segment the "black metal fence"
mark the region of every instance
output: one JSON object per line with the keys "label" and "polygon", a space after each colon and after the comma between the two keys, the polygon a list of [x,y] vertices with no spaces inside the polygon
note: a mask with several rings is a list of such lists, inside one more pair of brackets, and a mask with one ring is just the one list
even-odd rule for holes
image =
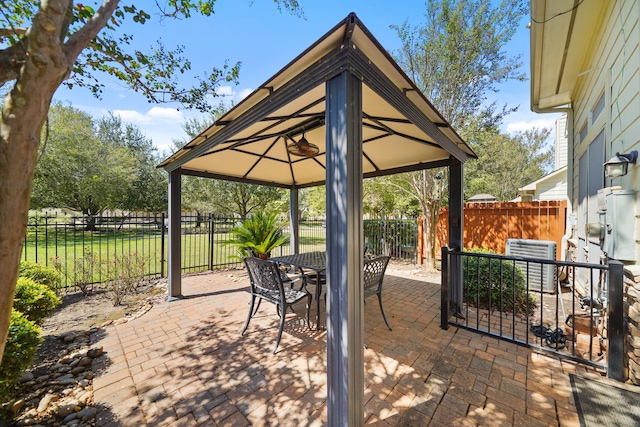
{"label": "black metal fence", "polygon": [[399,259],[416,262],[418,234],[417,219],[365,219],[363,225],[365,247],[374,254],[390,256],[395,259]]}
{"label": "black metal fence", "polygon": [[[102,266],[114,264],[121,257],[128,257],[144,264],[144,274],[149,277],[164,277],[167,272],[168,241],[166,214],[136,216],[104,216],[90,220],[82,216],[46,215],[30,217],[24,242],[22,259],[55,266],[63,273],[64,287],[72,287],[83,275],[85,282],[98,283],[107,280],[108,271]],[[189,273],[241,265],[241,260],[235,257],[235,249],[224,242],[229,239],[229,231],[239,220],[234,217],[211,215],[182,215],[182,272]],[[364,220],[364,232],[369,251],[378,254],[387,254],[397,258],[415,260],[416,220]],[[299,248],[301,252],[325,250],[326,234],[326,223],[321,219],[300,220],[299,237]],[[291,251],[287,245],[276,250],[273,256],[286,255]]]}
{"label": "black metal fence", "polygon": [[623,271],[621,262],[613,261],[608,264],[590,264],[496,255],[484,253],[452,251],[442,248],[442,327],[446,329],[450,325],[465,328],[544,351],[607,370],[610,377],[621,380],[623,364]]}

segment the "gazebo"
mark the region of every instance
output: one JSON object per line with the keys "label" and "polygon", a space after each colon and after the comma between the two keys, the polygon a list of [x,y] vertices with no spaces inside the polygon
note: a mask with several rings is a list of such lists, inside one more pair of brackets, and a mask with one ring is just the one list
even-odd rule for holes
{"label": "gazebo", "polygon": [[462,249],[463,205],[463,163],[477,156],[437,111],[356,16],[352,13],[207,129],[159,165],[169,172],[169,298],[179,298],[181,294],[181,175],[188,175],[280,187],[290,189],[291,248],[298,253],[298,189],[326,183],[327,225],[327,368],[328,418],[330,426],[359,425],[363,423],[364,366],[363,345],[363,288],[362,179],[366,178],[439,167],[449,167],[449,247]]}

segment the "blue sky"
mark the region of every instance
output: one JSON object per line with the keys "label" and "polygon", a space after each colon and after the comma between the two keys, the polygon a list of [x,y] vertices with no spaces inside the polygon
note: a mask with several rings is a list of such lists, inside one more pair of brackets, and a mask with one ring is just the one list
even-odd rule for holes
{"label": "blue sky", "polygon": [[[216,3],[215,14],[210,18],[199,17],[183,20],[165,20],[161,22],[155,16],[145,25],[132,27],[135,46],[143,50],[160,39],[169,49],[182,44],[185,48],[185,56],[191,59],[193,74],[189,79],[216,66],[222,66],[227,59],[231,65],[241,60],[240,82],[238,86],[220,88],[220,92],[226,94],[237,102],[274,74],[343,19],[351,12],[355,12],[369,30],[389,52],[400,47],[400,41],[390,24],[400,25],[407,19],[412,26],[419,24],[424,15],[424,0],[405,0],[393,4],[387,0],[300,0],[306,19],[294,16],[285,11],[280,12],[271,0],[220,0]],[[61,87],[56,94],[55,100],[67,102],[97,117],[111,111],[139,127],[164,152],[171,151],[172,139],[182,139],[186,137],[179,124],[187,118],[203,114],[180,109],[178,104],[149,104],[144,97],[128,89],[117,81],[104,77],[105,89],[101,100],[94,98],[86,89],[76,88],[71,90]],[[505,83],[497,94],[490,95],[501,104],[520,105],[518,111],[508,116],[503,125],[503,131],[511,132],[536,126],[553,127],[557,115],[537,115],[529,110],[529,81]],[[525,28],[529,18],[523,17],[517,33],[507,49],[510,53],[522,55],[523,71],[529,74],[529,30]]]}

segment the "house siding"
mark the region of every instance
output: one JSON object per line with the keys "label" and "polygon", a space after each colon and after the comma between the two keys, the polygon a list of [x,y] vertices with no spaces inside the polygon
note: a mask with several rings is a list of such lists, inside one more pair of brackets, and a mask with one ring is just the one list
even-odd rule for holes
{"label": "house siding", "polygon": [[[575,207],[579,205],[578,194],[578,159],[589,149],[589,145],[604,128],[605,134],[605,159],[609,159],[617,152],[627,152],[640,149],[640,3],[629,0],[610,2],[594,45],[590,57],[586,58],[583,70],[590,70],[578,81],[573,98],[574,117],[573,160],[574,164],[572,202]],[[603,186],[619,185],[626,189],[636,189],[635,211],[636,263],[640,252],[640,222],[638,214],[640,207],[638,203],[637,190],[640,186],[640,163],[623,177],[614,179],[606,178]],[[605,108],[600,117],[593,121],[592,110],[603,92],[605,96]],[[586,122],[588,129],[584,142],[580,140],[580,132]]]}
{"label": "house siding", "polygon": [[[584,73],[579,77],[572,97],[573,121],[572,171],[573,181],[571,196],[574,213],[581,212],[584,208],[593,209],[593,205],[589,200],[579,201],[579,194],[585,194],[585,190],[579,191],[580,178],[579,159],[593,148],[592,144],[600,132],[604,130],[604,159],[609,159],[617,152],[627,153],[640,148],[640,2],[630,0],[610,1],[605,10],[601,26],[596,31],[592,46],[582,68]],[[616,186],[635,190],[635,211],[633,216],[636,262],[625,263],[625,312],[629,320],[628,336],[626,350],[629,381],[640,385],[640,204],[638,200],[638,190],[640,186],[640,161],[634,166],[630,166],[628,175],[618,178],[603,178],[603,187]],[[598,118],[592,116],[592,110],[604,92],[605,108]],[[577,228],[576,233],[584,237],[584,230]],[[588,128],[583,132],[585,122]]]}

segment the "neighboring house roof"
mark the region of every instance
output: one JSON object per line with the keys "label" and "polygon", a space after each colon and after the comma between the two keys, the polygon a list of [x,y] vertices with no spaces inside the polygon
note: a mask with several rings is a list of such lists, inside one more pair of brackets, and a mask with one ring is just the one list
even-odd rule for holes
{"label": "neighboring house roof", "polygon": [[555,107],[571,103],[574,89],[578,78],[588,72],[584,67],[593,39],[599,32],[603,16],[603,8],[608,4],[604,0],[585,0],[578,2],[571,0],[531,0],[531,53],[531,105],[540,109]]}
{"label": "neighboring house roof", "polygon": [[496,201],[497,199],[496,197],[490,194],[476,194],[468,199],[468,202],[492,201]]}
{"label": "neighboring house roof", "polygon": [[[477,157],[471,148],[466,144],[356,16],[352,13],[325,35],[184,147],[159,165],[169,171],[180,169],[182,174],[208,177],[289,188],[319,185],[325,182],[327,162],[325,138],[327,134],[325,120],[331,99],[326,99],[328,82],[346,70],[362,81],[361,89],[362,121],[357,124],[362,138],[363,177],[369,177],[457,164]],[[320,149],[315,157],[295,157],[288,153],[287,146],[303,137]],[[355,87],[348,94],[356,98]]]}
{"label": "neighboring house roof", "polygon": [[541,184],[558,180],[560,178],[566,177],[567,169],[566,165],[561,168],[546,175],[538,180],[531,183],[519,189],[520,192],[527,191],[535,191]]}

